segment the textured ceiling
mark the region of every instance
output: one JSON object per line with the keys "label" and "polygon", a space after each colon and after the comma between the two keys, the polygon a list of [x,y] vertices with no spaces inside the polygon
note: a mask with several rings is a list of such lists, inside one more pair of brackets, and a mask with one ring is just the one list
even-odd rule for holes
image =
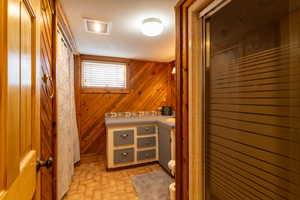
{"label": "textured ceiling", "polygon": [[[77,43],[79,52],[85,54],[108,56],[142,59],[157,61],[172,61],[175,57],[175,16],[174,7],[177,1],[178,0],[62,0],[62,5]],[[164,26],[164,31],[161,36],[153,37],[148,37],[143,35],[140,30],[140,25],[142,20],[150,17],[156,17],[162,19]],[[111,34],[107,36],[90,33],[85,32],[85,28],[83,18],[87,18],[96,19],[101,21],[112,22],[112,27]]]}

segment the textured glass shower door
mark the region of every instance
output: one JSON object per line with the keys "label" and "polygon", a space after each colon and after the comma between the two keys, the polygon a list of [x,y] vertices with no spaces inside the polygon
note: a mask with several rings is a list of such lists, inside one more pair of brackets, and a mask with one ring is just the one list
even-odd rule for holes
{"label": "textured glass shower door", "polygon": [[206,69],[205,82],[206,86],[205,115],[205,175],[206,194],[207,199],[232,200],[300,200],[300,138],[299,134],[300,122],[300,0],[261,0],[241,1],[233,0],[228,4],[203,16],[204,21],[205,45],[206,50],[204,57]]}

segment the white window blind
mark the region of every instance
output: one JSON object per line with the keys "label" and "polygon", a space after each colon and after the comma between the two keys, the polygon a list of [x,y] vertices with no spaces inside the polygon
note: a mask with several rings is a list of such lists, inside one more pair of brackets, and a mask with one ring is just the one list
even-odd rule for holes
{"label": "white window blind", "polygon": [[82,71],[82,85],[83,87],[104,88],[126,88],[126,64],[116,63],[93,62],[92,62],[83,62]]}

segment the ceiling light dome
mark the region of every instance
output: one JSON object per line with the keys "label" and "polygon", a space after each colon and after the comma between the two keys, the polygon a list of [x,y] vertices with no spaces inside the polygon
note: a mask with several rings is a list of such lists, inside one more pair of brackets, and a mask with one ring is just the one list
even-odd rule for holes
{"label": "ceiling light dome", "polygon": [[141,30],[143,34],[148,36],[152,37],[160,35],[163,31],[164,28],[161,20],[157,18],[148,18],[143,20]]}

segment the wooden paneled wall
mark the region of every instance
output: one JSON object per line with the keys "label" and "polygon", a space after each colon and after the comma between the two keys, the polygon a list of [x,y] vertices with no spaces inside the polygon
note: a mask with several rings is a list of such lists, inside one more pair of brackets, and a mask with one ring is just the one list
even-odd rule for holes
{"label": "wooden paneled wall", "polygon": [[[105,133],[106,131],[104,117],[107,112],[147,111],[156,110],[161,106],[168,105],[175,106],[175,95],[174,90],[175,84],[174,77],[171,73],[172,69],[174,66],[174,62],[168,63],[151,62],[147,61],[131,60],[126,60],[128,63],[129,81],[130,89],[129,93],[124,94],[112,93],[86,93],[80,92],[80,74],[81,60],[91,59],[96,60],[116,60],[113,58],[81,55],[76,58],[75,87],[76,92],[77,116],[78,124],[80,132],[80,140],[81,154],[87,154],[92,153],[103,154],[105,153],[106,141]],[[124,59],[119,61],[125,61]]]}
{"label": "wooden paneled wall", "polygon": [[[55,121],[55,96],[53,96],[55,91],[55,40],[54,35],[56,31],[55,18],[55,1],[51,0],[41,0],[41,7],[42,11],[41,14],[41,33],[40,37],[41,41],[41,75],[43,79],[41,87],[41,109],[40,113],[41,119],[41,124],[40,128],[41,136],[41,160],[47,160],[51,157],[54,158],[56,157],[55,152],[55,130],[53,126]],[[48,200],[53,199],[53,196],[55,196],[56,180],[55,167],[50,169],[42,168],[41,171],[41,200]]]}

